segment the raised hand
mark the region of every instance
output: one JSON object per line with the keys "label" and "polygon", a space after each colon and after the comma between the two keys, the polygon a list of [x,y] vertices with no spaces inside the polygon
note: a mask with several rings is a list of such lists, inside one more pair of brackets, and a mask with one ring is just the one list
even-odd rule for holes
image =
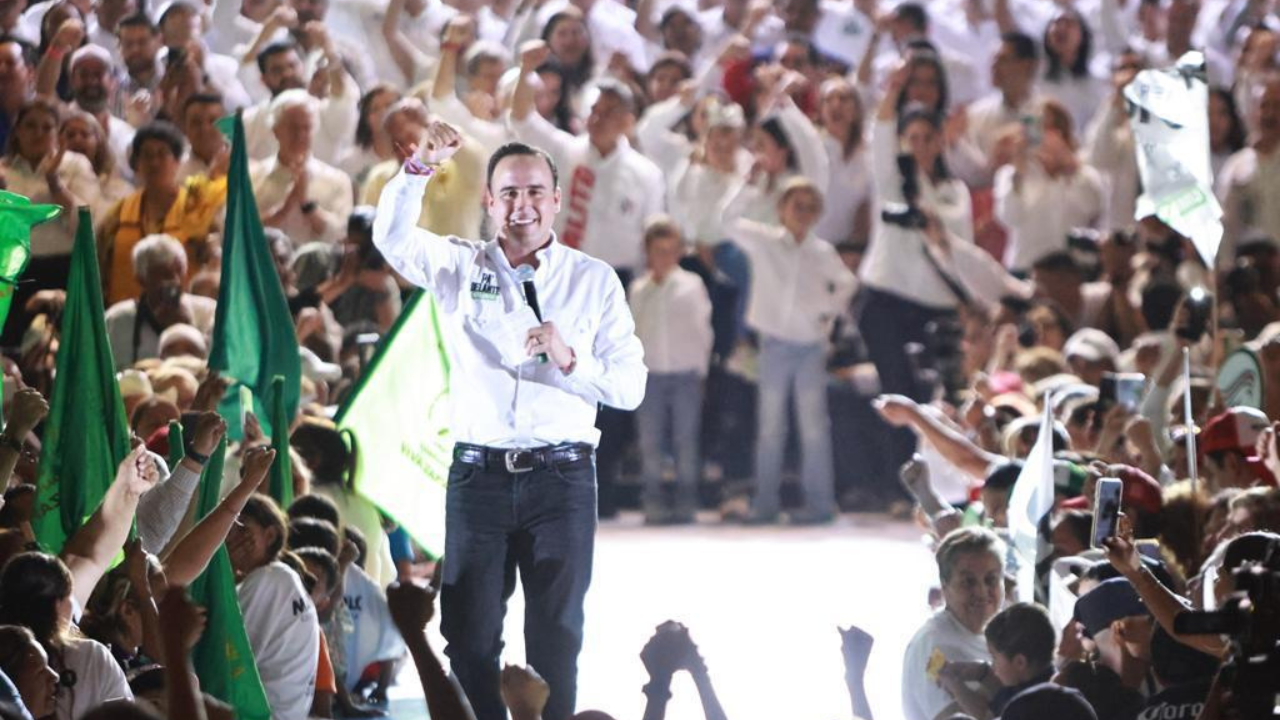
{"label": "raised hand", "polygon": [[259,445],[249,449],[244,455],[241,467],[242,476],[241,483],[251,485],[257,489],[266,479],[276,455],[276,451],[268,445]]}
{"label": "raised hand", "polygon": [[423,135],[423,140],[419,148],[418,155],[421,161],[429,165],[437,165],[451,158],[462,146],[462,136],[455,128],[446,123],[438,121],[432,121],[427,127]]}
{"label": "raised hand", "polygon": [[521,46],[519,55],[522,74],[530,74],[549,59],[551,52],[549,46],[541,40],[531,40]]}
{"label": "raised hand", "polygon": [[5,429],[10,438],[19,442],[47,416],[49,411],[49,405],[47,401],[36,389],[28,387],[18,390],[13,397],[9,412],[9,421]]}
{"label": "raised hand", "polygon": [[549,697],[550,688],[543,678],[531,667],[508,665],[501,672],[500,690],[503,701],[511,713],[513,720],[539,720]]}
{"label": "raised hand", "polygon": [[186,651],[194,648],[204,631],[207,621],[207,612],[193,603],[188,598],[185,587],[170,587],[159,606],[159,614],[164,637],[172,639],[181,638]]}
{"label": "raised hand", "polygon": [[210,371],[203,381],[199,384],[191,407],[191,411],[202,412],[211,412],[216,410],[227,390],[233,382],[231,378],[225,377],[214,371]]}
{"label": "raised hand", "polygon": [[159,470],[154,460],[144,445],[140,445],[132,451],[120,465],[118,469],[115,482],[122,483],[125,490],[131,495],[140,496],[153,488],[159,480]]}
{"label": "raised hand", "polygon": [[227,429],[227,422],[217,412],[207,411],[202,413],[196,422],[196,426],[190,442],[192,449],[201,455],[207,456],[214,452]]}
{"label": "raised hand", "polygon": [[678,622],[669,620],[658,626],[654,634],[641,651],[640,657],[651,678],[659,682],[667,682],[679,670],[689,668],[689,644],[687,628]]}
{"label": "raised hand", "polygon": [[434,602],[436,594],[435,589],[420,586],[410,582],[397,582],[388,587],[386,595],[389,610],[394,623],[402,636],[408,637],[417,634],[421,634],[434,615]]}
{"label": "raised hand", "polygon": [[1120,513],[1117,525],[1117,534],[1102,541],[1106,551],[1107,559],[1117,571],[1127,578],[1134,578],[1142,567],[1142,562],[1134,541],[1134,533],[1132,523],[1128,516],[1124,513]]}

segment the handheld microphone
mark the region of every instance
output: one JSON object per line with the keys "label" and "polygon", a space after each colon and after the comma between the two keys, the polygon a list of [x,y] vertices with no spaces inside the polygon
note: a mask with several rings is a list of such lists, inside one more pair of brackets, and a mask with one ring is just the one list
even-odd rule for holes
{"label": "handheld microphone", "polygon": [[[543,322],[534,282],[534,267],[524,264],[516,268],[516,275],[521,284],[525,300],[539,322]],[[536,356],[537,362],[542,363],[548,362],[548,357],[546,353],[541,353]]]}

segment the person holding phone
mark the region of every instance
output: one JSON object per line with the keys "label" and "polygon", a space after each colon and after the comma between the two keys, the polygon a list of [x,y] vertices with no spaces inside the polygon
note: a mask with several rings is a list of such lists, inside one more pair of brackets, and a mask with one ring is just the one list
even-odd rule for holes
{"label": "person holding phone", "polygon": [[451,366],[452,436],[456,438],[446,497],[446,558],[441,585],[442,629],[453,670],[480,720],[506,720],[499,689],[502,636],[508,582],[518,570],[525,595],[527,660],[551,687],[544,720],[568,720],[576,702],[577,660],[583,641],[584,599],[591,580],[597,509],[595,447],[601,436],[595,425],[599,404],[633,411],[643,400],[647,378],[642,347],[617,274],[606,263],[562,244],[553,229],[562,201],[557,165],[544,150],[522,143],[505,144],[489,159],[485,194],[487,211],[497,237],[486,242],[436,235],[416,225],[431,176],[463,145],[458,130],[437,120],[426,126],[417,146],[401,148],[407,160],[381,193],[373,229],[373,242],[400,275],[433,293]]}

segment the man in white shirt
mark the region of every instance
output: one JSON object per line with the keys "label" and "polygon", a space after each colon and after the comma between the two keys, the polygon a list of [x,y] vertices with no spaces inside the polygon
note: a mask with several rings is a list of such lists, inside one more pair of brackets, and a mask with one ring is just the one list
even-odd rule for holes
{"label": "man in white shirt", "polygon": [[756,490],[748,523],[772,523],[779,517],[781,476],[788,425],[788,399],[794,390],[795,410],[801,446],[801,476],[805,499],[804,507],[790,516],[792,524],[829,523],[835,516],[833,460],[827,402],[826,354],[833,321],[848,303],[856,288],[856,280],[830,244],[811,234],[822,213],[823,196],[811,180],[795,176],[785,183],[778,201],[779,225],[767,225],[742,218],[735,222],[730,234],[751,262],[752,277],[745,320],[760,336],[758,430],[756,453]]}
{"label": "man in white shirt", "polygon": [[598,404],[633,410],[643,399],[647,373],[621,283],[608,265],[560,243],[551,228],[562,205],[555,162],[543,151],[517,142],[501,147],[489,162],[486,204],[497,238],[486,242],[438,236],[416,226],[428,179],[462,144],[461,136],[450,126],[434,121],[426,132],[421,161],[414,152],[380,195],[373,239],[392,267],[409,281],[430,290],[438,305],[452,369],[452,435],[457,439],[448,484],[445,563],[442,584],[442,627],[452,668],[480,720],[505,720],[506,713],[499,691],[499,661],[507,579],[519,570],[526,599],[526,659],[551,686],[545,720],[568,720],[576,700],[577,657],[582,645],[585,595],[590,582],[596,518],[596,495],[593,450],[600,437],[594,426]]}
{"label": "man in white shirt", "polygon": [[643,263],[643,237],[646,219],[664,209],[665,181],[656,165],[631,147],[626,136],[635,123],[634,99],[624,84],[601,81],[583,135],[575,136],[558,129],[536,112],[531,74],[549,57],[549,49],[541,41],[532,41],[521,52],[521,75],[512,98],[511,127],[519,140],[545,147],[568,177],[566,211],[557,218],[556,230],[562,241],[608,263],[627,278]]}
{"label": "man in white shirt", "polygon": [[271,105],[271,122],[279,149],[275,157],[251,164],[250,174],[264,225],[278,228],[288,236],[296,248],[313,241],[336,242],[343,238],[353,203],[353,190],[350,177],[312,155],[313,137],[317,129],[319,102],[304,90],[287,90],[274,98]]}
{"label": "man in white shirt", "polygon": [[1257,137],[1253,143],[1230,157],[1219,173],[1217,193],[1224,209],[1224,236],[1218,259],[1218,267],[1230,267],[1235,261],[1235,250],[1242,238],[1252,233],[1264,235],[1274,244],[1280,242],[1280,80],[1272,78],[1264,88],[1257,108]]}
{"label": "man in white shirt", "polygon": [[[644,471],[643,500],[646,524],[656,525],[692,523],[696,511],[703,381],[708,371],[713,341],[710,298],[701,277],[678,266],[685,247],[678,224],[669,217],[661,216],[650,221],[644,239],[649,271],[631,284],[629,297],[636,324],[636,333],[646,349],[646,363],[650,370],[645,394],[646,400],[636,413]],[[661,480],[668,434],[675,459],[676,475],[674,504],[666,503]]]}
{"label": "man in white shirt", "polygon": [[240,63],[230,56],[217,53],[207,47],[203,38],[203,18],[199,9],[187,0],[173,0],[159,15],[157,21],[166,49],[164,62],[169,63],[168,55],[177,52],[184,53],[195,44],[200,54],[200,68],[206,79],[207,84],[222,95],[228,108],[233,111],[251,105],[250,97],[238,77]]}
{"label": "man in white shirt", "polygon": [[178,171],[179,183],[193,176],[225,173],[229,157],[229,145],[214,123],[227,114],[220,95],[208,93],[199,93],[189,97],[184,103],[180,126],[189,143],[189,151]]}
{"label": "man in white shirt", "polygon": [[153,235],[142,239],[134,246],[131,258],[135,274],[142,289],[140,300],[132,299],[120,301],[106,310],[105,325],[111,345],[117,370],[129,367],[139,360],[158,357],[160,334],[168,327],[178,323],[194,326],[207,338],[211,335],[217,302],[209,298],[185,293],[182,288],[187,271],[187,255],[180,242],[168,235]]}
{"label": "man in white shirt", "polygon": [[1007,161],[997,150],[998,141],[1007,126],[1021,122],[1033,124],[1041,121],[1040,97],[1035,88],[1039,65],[1038,42],[1023,33],[1011,32],[1004,34],[992,64],[992,85],[996,88],[995,92],[975,102],[965,110],[966,132],[950,149],[948,159],[955,174],[975,188],[991,187],[995,170]]}
{"label": "man in white shirt", "polygon": [[[331,53],[327,69],[321,72],[328,72],[329,94],[317,102],[318,134],[314,146],[320,159],[328,163],[335,163],[345,147],[351,144],[358,118],[354,95],[357,91],[346,74],[336,53]],[[286,90],[306,88],[309,78],[306,74],[300,49],[291,40],[271,43],[258,54],[257,61],[262,81],[273,98]],[[270,124],[270,100],[245,109],[243,113],[247,150],[250,159],[264,159],[276,153],[278,144]]]}
{"label": "man in white shirt", "polygon": [[130,176],[128,159],[135,131],[133,126],[111,113],[109,107],[118,85],[114,64],[108,51],[102,47],[90,44],[82,46],[73,53],[70,62],[70,83],[73,105],[93,116],[104,130],[108,147],[117,167],[124,169],[126,176]]}

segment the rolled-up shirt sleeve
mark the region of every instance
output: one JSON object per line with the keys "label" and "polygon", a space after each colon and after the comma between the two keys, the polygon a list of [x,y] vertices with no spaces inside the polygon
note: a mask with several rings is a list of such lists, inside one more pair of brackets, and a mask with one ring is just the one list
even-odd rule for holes
{"label": "rolled-up shirt sleeve", "polygon": [[589,347],[573,347],[577,362],[569,375],[557,371],[550,373],[554,385],[585,399],[623,410],[635,410],[644,398],[648,371],[643,361],[644,355],[643,347],[635,332],[635,325],[620,282],[611,272],[602,303],[603,312],[600,324]]}

